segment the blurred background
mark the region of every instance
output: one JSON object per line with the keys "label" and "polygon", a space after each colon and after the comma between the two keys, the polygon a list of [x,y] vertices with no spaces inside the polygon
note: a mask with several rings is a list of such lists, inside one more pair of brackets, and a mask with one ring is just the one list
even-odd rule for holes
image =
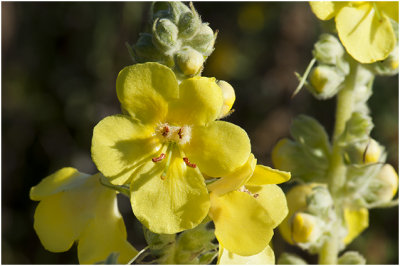
{"label": "blurred background", "polygon": [[[135,43],[139,33],[146,27],[150,3],[126,2],[76,3],[2,2],[2,251],[2,264],[77,264],[76,246],[66,253],[50,253],[43,248],[33,229],[33,215],[37,203],[29,200],[29,189],[45,177],[62,167],[73,166],[82,172],[94,174],[96,170],[90,156],[92,129],[105,116],[121,113],[115,91],[115,82],[118,72],[132,63],[124,42]],[[311,52],[314,43],[322,31],[320,23],[311,12],[308,4],[299,2],[250,2],[220,3],[200,2],[194,4],[204,21],[209,22],[211,27],[219,32],[214,52],[207,61],[203,75],[216,77],[230,82],[236,90],[237,98],[234,108],[235,112],[227,119],[245,128],[251,139],[253,152],[261,163],[271,166],[271,150],[278,139],[288,136],[291,121],[297,114],[307,114],[316,118],[326,127],[327,132],[332,132],[335,100],[317,101],[305,89],[293,98],[290,97],[298,83],[293,72],[303,73],[312,57]],[[365,255],[369,264],[398,264],[398,207],[388,209],[372,210],[370,214],[370,226],[348,249],[358,250]],[[375,125],[372,136],[388,148],[388,160],[398,171],[398,76],[377,78],[374,87],[375,93],[369,101]],[[124,197],[119,204],[125,219],[130,241],[139,249],[145,246],[140,225],[132,216],[129,203]],[[316,257],[304,255],[300,249],[284,244],[277,231],[273,243],[277,258],[283,250],[296,252],[312,263],[316,263]]]}

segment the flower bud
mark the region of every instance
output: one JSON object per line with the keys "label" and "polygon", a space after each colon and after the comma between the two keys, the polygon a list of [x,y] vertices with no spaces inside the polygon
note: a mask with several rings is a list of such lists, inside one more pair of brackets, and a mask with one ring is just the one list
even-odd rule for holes
{"label": "flower bud", "polygon": [[322,233],[317,223],[318,223],[317,219],[319,219],[314,216],[306,213],[299,212],[294,215],[292,222],[292,238],[294,242],[299,243],[307,243],[316,241]]}
{"label": "flower bud", "polygon": [[179,31],[179,37],[184,38],[190,38],[194,36],[197,32],[199,29],[201,25],[201,21],[197,13],[195,12],[187,12],[183,14],[182,14],[179,21],[178,25]]}
{"label": "flower bud", "polygon": [[176,45],[178,36],[178,29],[176,25],[169,20],[164,18],[160,19],[156,19],[153,25],[153,43],[162,51],[167,51],[174,47]]}
{"label": "flower bud", "polygon": [[327,99],[333,97],[340,90],[342,82],[344,81],[344,76],[338,73],[335,67],[324,65],[319,65],[313,69],[310,75],[310,81],[311,87],[309,86],[308,88],[315,97],[319,99]]}
{"label": "flower bud", "polygon": [[221,88],[223,96],[223,105],[220,113],[219,118],[222,118],[228,115],[235,101],[235,93],[234,89],[228,82],[221,80],[217,82],[217,85]]}
{"label": "flower bud", "polygon": [[385,164],[381,169],[377,176],[376,175],[376,180],[380,183],[380,187],[376,192],[377,195],[381,202],[388,202],[394,197],[397,192],[398,188],[398,176],[394,168],[389,164]]}
{"label": "flower bud", "polygon": [[205,23],[203,23],[200,27],[197,33],[189,42],[190,45],[195,49],[207,56],[208,56],[212,53],[214,45],[215,40],[215,36],[214,33],[210,27]]}
{"label": "flower bud", "polygon": [[365,149],[363,157],[363,162],[367,164],[370,163],[374,163],[378,162],[382,152],[381,146],[373,139],[370,139],[370,140]]}
{"label": "flower bud", "polygon": [[397,74],[399,71],[399,63],[398,46],[396,46],[386,59],[374,63],[366,66],[372,71],[372,72],[378,75],[381,75],[388,76]]}
{"label": "flower bud", "polygon": [[333,200],[327,188],[322,186],[317,186],[312,189],[311,195],[310,193],[307,198],[307,210],[311,213],[318,216],[327,216],[329,211],[333,205]]}
{"label": "flower bud", "polygon": [[317,42],[315,43],[313,53],[314,57],[321,63],[325,64],[329,64],[336,65],[338,60],[342,58],[344,54],[344,50],[337,38],[330,34],[322,34]]}
{"label": "flower bud", "polygon": [[189,47],[186,47],[176,53],[175,56],[175,61],[181,71],[184,75],[191,76],[199,73],[203,67],[204,59],[203,55],[195,50]]}

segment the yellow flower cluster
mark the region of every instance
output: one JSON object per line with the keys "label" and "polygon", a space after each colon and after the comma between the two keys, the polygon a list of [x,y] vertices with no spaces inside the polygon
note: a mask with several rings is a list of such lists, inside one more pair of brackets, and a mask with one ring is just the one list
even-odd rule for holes
{"label": "yellow flower cluster", "polygon": [[217,119],[228,115],[235,99],[234,89],[228,83],[221,81],[217,83],[214,78],[196,77],[186,79],[179,83],[172,69],[157,63],[145,63],[126,67],[119,74],[117,80],[117,93],[123,113],[106,117],[94,127],[92,143],[92,159],[101,173],[93,176],[84,175],[71,168],[65,168],[46,178],[37,186],[32,188],[31,199],[41,201],[35,213],[35,228],[44,246],[51,251],[58,252],[68,250],[74,241],[78,241],[78,255],[81,263],[92,263],[104,260],[111,251],[119,253],[118,262],[127,263],[137,252],[126,240],[126,233],[123,222],[116,205],[116,191],[102,185],[98,180],[103,174],[111,187],[129,188],[133,213],[150,231],[160,234],[173,234],[196,227],[209,215],[215,225],[215,234],[220,244],[219,264],[246,260],[263,263],[274,262],[273,250],[268,246],[273,234],[273,229],[286,217],[287,211],[285,195],[277,185],[290,179],[290,174],[259,165],[250,150],[250,141],[245,131],[236,125]]}

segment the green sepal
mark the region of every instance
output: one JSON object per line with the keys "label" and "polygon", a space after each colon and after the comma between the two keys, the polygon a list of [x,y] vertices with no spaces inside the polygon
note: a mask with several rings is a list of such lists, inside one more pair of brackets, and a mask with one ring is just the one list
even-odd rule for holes
{"label": "green sepal", "polygon": [[308,263],[299,256],[295,254],[285,252],[283,253],[282,253],[277,262],[277,264],[282,265],[307,265]]}
{"label": "green sepal", "polygon": [[340,265],[364,265],[366,264],[366,260],[361,254],[356,251],[346,251],[340,258],[339,256],[338,263]]}
{"label": "green sepal", "polygon": [[272,155],[272,159],[276,168],[286,171],[290,171],[292,173],[292,177],[301,179],[306,182],[311,181],[321,181],[325,180],[331,154],[331,149],[325,129],[314,119],[305,115],[301,115],[294,120],[291,129],[291,134],[294,139],[294,141],[287,139],[281,140],[274,148]]}
{"label": "green sepal", "polygon": [[365,114],[358,112],[353,112],[350,118],[346,123],[345,128],[343,132],[340,136],[338,140],[341,146],[345,146],[354,143],[366,141],[369,139],[369,135],[374,126],[371,117]]}

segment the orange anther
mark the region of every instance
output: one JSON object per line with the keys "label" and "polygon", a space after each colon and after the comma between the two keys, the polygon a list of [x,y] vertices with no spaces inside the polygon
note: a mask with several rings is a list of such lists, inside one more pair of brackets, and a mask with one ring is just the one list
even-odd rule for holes
{"label": "orange anther", "polygon": [[152,158],[153,163],[154,162],[158,162],[164,159],[165,158],[165,154],[163,153],[161,153],[159,157]]}
{"label": "orange anther", "polygon": [[183,160],[187,166],[194,168],[196,168],[196,164],[192,163],[190,163],[187,157],[184,157]]}

